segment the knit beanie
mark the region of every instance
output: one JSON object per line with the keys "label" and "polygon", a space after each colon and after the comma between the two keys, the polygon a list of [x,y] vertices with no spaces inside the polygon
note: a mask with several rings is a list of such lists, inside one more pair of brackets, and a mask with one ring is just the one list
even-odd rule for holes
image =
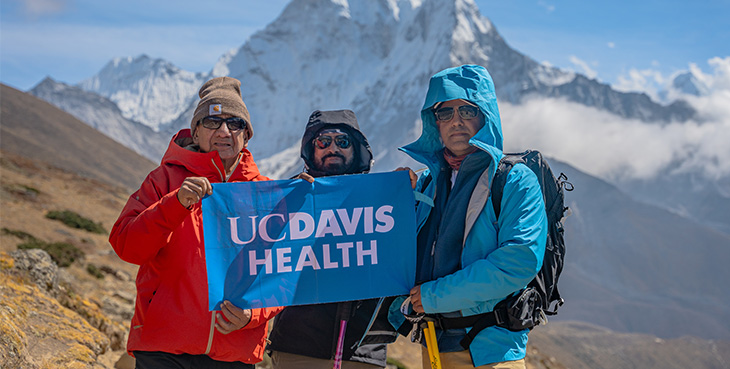
{"label": "knit beanie", "polygon": [[229,77],[218,77],[208,81],[200,88],[199,93],[200,100],[194,113],[191,123],[191,135],[194,135],[198,123],[203,117],[225,114],[242,118],[247,122],[248,140],[253,136],[253,130],[248,110],[241,96],[240,86],[241,84],[239,80]]}

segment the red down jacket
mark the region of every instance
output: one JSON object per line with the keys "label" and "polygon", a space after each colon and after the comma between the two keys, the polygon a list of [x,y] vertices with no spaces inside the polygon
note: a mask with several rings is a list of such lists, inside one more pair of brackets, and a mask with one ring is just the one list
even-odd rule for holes
{"label": "red down jacket", "polygon": [[208,290],[200,203],[193,205],[192,209],[185,209],[177,199],[177,192],[184,179],[191,176],[208,178],[210,183],[269,180],[261,175],[249,151],[243,148],[239,164],[227,179],[218,152],[202,153],[189,150],[183,147],[191,141],[189,128],[173,137],[159,167],[152,171],[143,182],[139,190],[131,195],[110,233],[110,243],[121,259],[140,266],[136,279],[137,293],[135,312],[132,319],[127,347],[128,352],[139,351],[159,351],[176,354],[205,354],[216,360],[256,363],[262,360],[267,332],[267,321],[279,312],[281,308],[252,309],[251,321],[242,329],[223,335],[214,328],[215,312],[208,310]]}

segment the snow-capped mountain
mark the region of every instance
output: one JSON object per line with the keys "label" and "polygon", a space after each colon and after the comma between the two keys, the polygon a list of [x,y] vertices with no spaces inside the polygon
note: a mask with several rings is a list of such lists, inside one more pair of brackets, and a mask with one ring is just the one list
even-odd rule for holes
{"label": "snow-capped mountain", "polygon": [[[263,30],[255,34],[241,47],[222,56],[211,72],[212,76],[228,75],[241,79],[244,98],[251,110],[253,125],[265,124],[266,130],[257,129],[251,147],[260,159],[267,158],[298,142],[298,129],[312,110],[349,107],[354,110],[365,126],[392,138],[378,143],[377,167],[386,169],[403,161],[392,149],[412,139],[427,81],[434,72],[453,65],[472,63],[485,65],[493,75],[500,100],[516,103],[531,95],[559,97],[609,111],[621,116],[651,121],[683,120],[694,113],[683,103],[661,106],[642,94],[616,92],[606,85],[577,74],[542,65],[509,47],[491,23],[471,0],[427,0],[369,1],[293,0],[280,16]],[[98,74],[79,85],[86,90],[96,92],[117,103],[125,117],[147,124],[155,130],[173,130],[189,126],[189,117],[185,116],[195,103],[197,89],[208,76],[183,71],[162,60],[143,56],[136,58],[119,58],[112,61]]]}
{"label": "snow-capped mountain", "polygon": [[680,74],[673,78],[671,86],[679,92],[684,94],[696,96],[704,96],[708,94],[709,88],[701,81],[691,72],[685,72]]}
{"label": "snow-capped mountain", "polygon": [[253,35],[242,47],[223,56],[213,69],[212,76],[227,75],[241,79],[244,98],[250,108],[255,125],[264,123],[268,130],[258,130],[250,148],[261,157],[269,157],[299,142],[300,130],[311,110],[349,107],[355,111],[368,135],[379,138],[373,141],[377,169],[384,170],[403,164],[405,160],[394,148],[414,139],[418,131],[419,114],[428,79],[434,72],[453,65],[474,63],[486,66],[494,78],[499,99],[514,103],[533,95],[560,97],[611,111],[617,115],[652,120],[684,119],[693,113],[681,103],[666,107],[656,104],[643,94],[616,92],[608,86],[575,74],[542,65],[509,47],[489,20],[481,15],[475,3],[469,0],[391,1],[354,2],[319,0],[315,1],[292,1],[280,16],[263,30]]}
{"label": "snow-capped mountain", "polygon": [[197,98],[197,89],[207,79],[207,75],[182,70],[168,62],[161,59],[153,59],[145,55],[136,57],[116,58],[108,63],[99,73],[89,79],[83,81],[78,85],[84,90],[97,93],[116,103],[125,118],[143,123],[158,132],[162,126],[178,117],[181,112]]}
{"label": "snow-capped mountain", "polygon": [[111,138],[154,162],[159,162],[171,136],[156,132],[146,125],[124,118],[116,104],[106,98],[94,93],[85,91],[77,87],[58,82],[50,78],[46,78],[28,92],[53,104]]}

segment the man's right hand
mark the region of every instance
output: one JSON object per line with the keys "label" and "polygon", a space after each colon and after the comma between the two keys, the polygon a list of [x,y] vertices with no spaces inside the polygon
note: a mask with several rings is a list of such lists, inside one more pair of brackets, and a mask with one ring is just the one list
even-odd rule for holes
{"label": "man's right hand", "polygon": [[194,204],[198,202],[207,194],[212,196],[212,186],[207,178],[203,177],[189,177],[185,179],[177,193],[177,197],[179,201],[185,208],[189,208]]}

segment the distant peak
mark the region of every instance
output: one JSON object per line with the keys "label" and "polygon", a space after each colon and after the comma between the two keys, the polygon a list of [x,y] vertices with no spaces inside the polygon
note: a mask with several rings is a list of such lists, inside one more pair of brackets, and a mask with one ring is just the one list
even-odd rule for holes
{"label": "distant peak", "polygon": [[51,90],[57,91],[70,87],[66,84],[55,80],[49,76],[47,76],[32,88],[31,87],[30,91]]}

